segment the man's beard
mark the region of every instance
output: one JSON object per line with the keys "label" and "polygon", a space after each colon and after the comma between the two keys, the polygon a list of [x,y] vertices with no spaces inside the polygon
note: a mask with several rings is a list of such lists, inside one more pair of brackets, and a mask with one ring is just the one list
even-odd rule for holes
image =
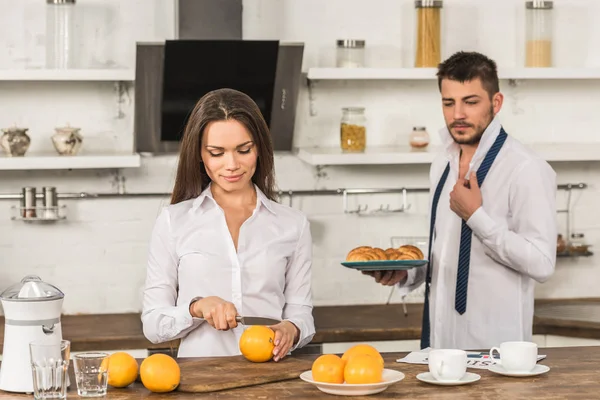
{"label": "man's beard", "polygon": [[[493,119],[494,115],[492,106],[490,109],[486,119],[484,123],[476,125],[474,125],[459,121],[454,122],[447,127],[453,139],[457,144],[462,145],[475,145],[479,143],[487,126],[490,124]],[[467,126],[475,130],[475,134],[469,137],[461,136],[456,136],[452,133],[452,129],[456,126]]]}

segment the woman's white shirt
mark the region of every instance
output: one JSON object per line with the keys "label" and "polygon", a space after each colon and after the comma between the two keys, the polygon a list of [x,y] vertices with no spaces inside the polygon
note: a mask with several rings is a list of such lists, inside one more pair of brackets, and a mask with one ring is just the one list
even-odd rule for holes
{"label": "woman's white shirt", "polygon": [[293,322],[300,331],[299,341],[292,349],[304,346],[311,341],[315,333],[312,311],[311,279],[312,241],[308,220],[301,212],[269,200],[256,185],[257,203],[252,215],[240,228],[237,253],[227,226],[224,213],[213,197],[209,185],[197,198],[164,207],[156,221],[151,238],[143,303],[142,319],[144,335],[154,344],[181,338],[178,357],[226,356],[239,354],[239,339],[245,327],[241,325],[229,331],[218,331],[201,319],[192,317],[189,311],[190,301],[196,297],[216,296],[233,303],[240,315],[266,317]]}

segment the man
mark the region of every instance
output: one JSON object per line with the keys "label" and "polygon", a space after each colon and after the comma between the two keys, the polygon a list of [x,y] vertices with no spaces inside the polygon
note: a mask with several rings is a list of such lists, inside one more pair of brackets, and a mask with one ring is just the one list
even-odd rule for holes
{"label": "man", "polygon": [[502,107],[503,96],[500,92],[495,62],[478,53],[458,52],[441,64],[437,75],[447,129],[440,131],[445,151],[433,161],[430,172],[431,201],[430,250],[429,265],[405,271],[371,273],[383,285],[399,285],[403,295],[427,282],[421,347],[475,349],[486,349],[506,341],[531,340],[534,302],[534,281],[544,282],[553,274],[556,260],[556,174],[546,162],[505,132],[496,116]]}

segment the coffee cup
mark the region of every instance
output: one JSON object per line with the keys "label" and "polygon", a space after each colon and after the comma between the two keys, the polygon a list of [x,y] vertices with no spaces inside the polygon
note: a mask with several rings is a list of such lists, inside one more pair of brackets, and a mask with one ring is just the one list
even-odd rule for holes
{"label": "coffee cup", "polygon": [[429,371],[437,381],[444,382],[456,382],[466,375],[467,361],[467,354],[465,351],[456,349],[436,349],[429,352],[428,359]]}
{"label": "coffee cup", "polygon": [[[507,372],[530,372],[535,368],[537,361],[538,350],[536,342],[512,341],[510,342],[505,342],[500,344],[500,347],[493,347],[490,351],[490,358],[497,364],[502,366]],[[496,351],[500,353],[500,359],[494,358],[493,352]]]}

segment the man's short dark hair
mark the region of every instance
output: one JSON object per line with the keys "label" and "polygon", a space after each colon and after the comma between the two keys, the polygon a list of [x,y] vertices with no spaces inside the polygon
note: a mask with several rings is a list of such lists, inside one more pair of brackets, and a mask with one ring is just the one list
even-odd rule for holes
{"label": "man's short dark hair", "polygon": [[467,52],[459,51],[440,64],[439,64],[437,73],[438,81],[438,85],[441,91],[442,78],[461,82],[470,81],[477,78],[481,80],[483,88],[487,91],[490,97],[499,92],[499,81],[496,63],[492,60],[479,52]]}

